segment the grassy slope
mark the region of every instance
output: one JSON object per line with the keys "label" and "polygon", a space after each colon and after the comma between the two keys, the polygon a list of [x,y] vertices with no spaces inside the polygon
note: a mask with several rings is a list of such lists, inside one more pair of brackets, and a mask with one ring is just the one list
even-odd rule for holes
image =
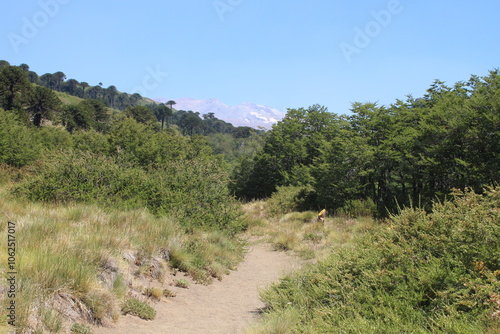
{"label": "grassy slope", "polygon": [[60,99],[63,104],[68,105],[66,104],[71,104],[71,105],[80,103],[83,99],[76,96],[71,95],[67,93],[55,91],[54,92],[59,99]]}
{"label": "grassy slope", "polygon": [[[16,297],[18,333],[34,329],[52,332],[69,328],[74,321],[99,323],[108,322],[120,316],[120,304],[130,295],[146,301],[151,291],[144,287],[146,281],[148,285],[166,286],[171,280],[173,267],[187,272],[199,282],[208,282],[213,278],[221,278],[242,259],[243,244],[219,232],[201,232],[187,235],[177,222],[165,217],[155,217],[145,210],[123,211],[101,209],[95,206],[81,205],[58,205],[23,202],[9,198],[8,191],[9,183],[0,183],[0,211],[3,217],[0,238],[7,240],[6,221],[16,223],[18,241],[17,264],[19,269],[18,292]],[[0,264],[2,272],[7,273],[6,251],[0,254]],[[7,300],[2,300],[1,320],[5,323],[5,307]],[[6,282],[2,281],[0,288],[4,289]]]}

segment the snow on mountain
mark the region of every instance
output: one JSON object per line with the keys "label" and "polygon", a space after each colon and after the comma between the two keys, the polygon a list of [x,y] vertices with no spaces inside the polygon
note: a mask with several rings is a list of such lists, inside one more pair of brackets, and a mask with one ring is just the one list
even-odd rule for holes
{"label": "snow on mountain", "polygon": [[[237,126],[247,126],[255,128],[261,127],[269,129],[276,123],[284,117],[285,113],[279,110],[261,105],[258,105],[250,102],[246,102],[236,106],[229,106],[214,98],[206,100],[187,98],[174,99],[175,103],[174,108],[178,110],[184,110],[188,111],[199,112],[201,117],[204,114],[213,113],[218,118]],[[161,98],[155,98],[154,100],[161,103],[166,103],[169,99]]]}

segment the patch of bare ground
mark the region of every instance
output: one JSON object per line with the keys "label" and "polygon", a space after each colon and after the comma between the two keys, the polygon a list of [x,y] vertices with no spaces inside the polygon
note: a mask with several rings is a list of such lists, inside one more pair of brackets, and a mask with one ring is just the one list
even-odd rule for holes
{"label": "patch of bare ground", "polygon": [[[171,285],[167,288],[176,294],[175,298],[162,299],[154,305],[157,312],[156,318],[151,321],[142,320],[136,317],[128,315],[120,318],[118,322],[111,327],[102,327],[93,329],[94,334],[110,334],[123,333],[146,334],[158,333],[193,334],[199,333],[210,334],[233,334],[244,333],[245,328],[258,319],[265,305],[259,298],[260,291],[287,273],[300,268],[304,262],[289,253],[274,251],[270,245],[254,240],[249,245],[249,249],[244,260],[238,268],[220,281],[216,281],[209,285],[194,284],[191,280],[188,289]],[[188,277],[178,277],[181,279],[189,281]]]}

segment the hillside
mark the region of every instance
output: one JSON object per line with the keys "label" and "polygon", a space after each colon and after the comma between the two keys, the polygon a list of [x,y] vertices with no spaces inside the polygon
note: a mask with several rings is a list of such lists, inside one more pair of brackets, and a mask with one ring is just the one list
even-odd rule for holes
{"label": "hillside", "polygon": [[[152,320],[157,314],[153,303],[172,296],[169,285],[188,286],[185,276],[204,285],[231,272],[244,257],[246,232],[261,237],[278,250],[291,251],[318,264],[286,279],[262,294],[269,315],[255,333],[329,333],[340,327],[349,333],[369,332],[396,333],[401,331],[443,333],[494,333],[500,310],[500,219],[499,214],[500,146],[500,70],[450,86],[435,81],[422,98],[399,100],[388,106],[354,102],[351,115],[335,115],[320,105],[288,110],[287,115],[262,134],[249,127],[235,127],[210,113],[204,114],[191,110],[173,110],[171,106],[156,103],[145,105],[111,88],[91,91],[84,83],[64,79],[59,73],[39,79],[24,66],[1,66],[0,71],[0,208],[5,220],[0,237],[9,241],[9,252],[0,252],[0,270],[12,273],[17,284],[0,283],[0,291],[16,290],[0,296],[0,325],[13,315],[19,334],[59,333],[90,324],[97,326],[109,324],[126,314]],[[330,213],[325,222],[318,221],[317,212],[324,209]],[[221,101],[213,100],[210,104],[222,106]],[[49,87],[32,81],[44,81]],[[75,94],[64,95],[73,88]]]}

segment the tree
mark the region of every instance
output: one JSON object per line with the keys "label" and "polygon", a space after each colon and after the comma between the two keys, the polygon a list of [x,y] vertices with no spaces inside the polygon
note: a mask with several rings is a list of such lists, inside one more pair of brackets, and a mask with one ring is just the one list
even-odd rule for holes
{"label": "tree", "polygon": [[27,64],[23,63],[24,64],[19,65],[19,69],[20,68],[24,71],[22,72],[28,73],[29,71],[29,66]]}
{"label": "tree", "polygon": [[150,108],[143,106],[133,106],[125,109],[125,114],[140,123],[145,124],[150,124],[154,122],[156,118],[155,117],[153,112]]}
{"label": "tree", "polygon": [[98,92],[99,94],[98,86],[92,86],[87,90],[87,94],[89,98],[94,99],[98,99]]}
{"label": "tree", "polygon": [[[316,105],[307,108],[289,109],[284,119],[276,124],[265,136],[263,148],[253,159],[252,163],[245,161],[246,169],[241,169],[241,179],[235,182],[243,181],[243,184],[236,184],[234,189],[239,189],[237,195],[246,198],[261,198],[269,196],[280,186],[307,186],[314,182],[310,173],[310,168],[321,153],[321,148],[324,141],[329,141],[336,137],[339,127],[339,120],[336,115],[328,112],[326,108]],[[250,165],[252,170],[247,170]]]}
{"label": "tree", "polygon": [[27,165],[40,157],[40,142],[34,138],[35,134],[33,130],[20,123],[17,119],[16,115],[11,112],[6,112],[0,108],[0,162],[11,165],[11,166],[20,167]]}
{"label": "tree", "polygon": [[166,116],[169,111],[165,104],[161,103],[157,108],[157,115],[159,119],[161,122],[161,129],[165,128],[164,127],[165,120]]}
{"label": "tree", "polygon": [[79,82],[77,80],[73,79],[69,79],[66,83],[65,87],[65,91],[71,95],[76,95],[77,90]]}
{"label": "tree", "polygon": [[135,93],[131,95],[130,98],[132,102],[132,103],[137,104],[141,99],[142,101],[142,97],[139,93]]}
{"label": "tree", "polygon": [[256,130],[250,127],[242,126],[238,127],[237,127],[232,130],[232,133],[235,138],[248,138],[256,133]]}
{"label": "tree", "polygon": [[110,126],[109,121],[110,116],[107,111],[106,107],[102,101],[90,99],[81,101],[78,105],[67,105],[64,109],[61,117],[64,125],[68,131],[72,133],[78,130],[87,130],[94,129],[101,132],[105,132],[109,130]]}
{"label": "tree", "polygon": [[59,110],[60,105],[61,107],[61,102],[54,92],[48,88],[40,86],[35,86],[29,96],[27,109],[32,119],[35,126],[40,127],[43,120],[53,120],[53,113]]}
{"label": "tree", "polygon": [[6,110],[11,110],[17,108],[21,108],[23,101],[25,101],[30,89],[30,85],[25,72],[21,68],[14,66],[7,66],[0,69],[0,107],[2,107]]}
{"label": "tree", "polygon": [[28,80],[32,83],[39,84],[39,77],[37,73],[33,71],[29,71],[27,74]]}
{"label": "tree", "polygon": [[85,98],[85,91],[87,87],[88,89],[89,85],[87,82],[81,82],[80,84],[82,88],[83,92],[82,90],[82,96],[80,97]]}
{"label": "tree", "polygon": [[71,133],[75,132],[77,130],[88,130],[92,128],[94,124],[94,116],[91,109],[81,104],[76,105],[68,105],[64,107],[62,118],[63,119],[63,123],[67,130]]}
{"label": "tree", "polygon": [[1,69],[5,67],[10,66],[10,63],[9,62],[4,60],[0,60],[0,69]]}
{"label": "tree", "polygon": [[42,85],[48,88],[55,90],[57,86],[57,81],[54,75],[49,73],[45,73],[47,74],[43,74],[40,78],[40,81]]}
{"label": "tree", "polygon": [[116,97],[115,108],[121,110],[122,110],[131,105],[132,104],[130,100],[130,95],[125,93],[121,93]]}
{"label": "tree", "polygon": [[181,129],[183,134],[187,135],[202,134],[203,132],[203,122],[200,117],[198,112],[194,113],[193,111],[182,111],[182,110],[176,113],[177,120],[177,124]]}
{"label": "tree", "polygon": [[215,114],[212,112],[205,114],[202,115],[204,120],[208,120],[213,119],[215,118]]}
{"label": "tree", "polygon": [[102,132],[106,132],[109,128],[110,124],[109,123],[110,115],[108,112],[108,110],[102,101],[97,100],[93,99],[87,99],[79,103],[81,105],[88,110],[89,114],[92,115],[92,124],[94,128],[98,131]]}
{"label": "tree", "polygon": [[114,102],[115,98],[118,93],[117,89],[114,85],[110,85],[105,91],[108,97],[111,108],[114,108]]}
{"label": "tree", "polygon": [[104,100],[105,92],[101,85],[99,85],[94,87],[95,89],[95,95],[94,99],[99,99]]}
{"label": "tree", "polygon": [[61,91],[62,87],[62,84],[66,78],[66,76],[63,72],[59,71],[55,73],[54,72],[53,76],[55,80],[56,84],[54,89],[58,91]]}
{"label": "tree", "polygon": [[177,104],[176,103],[175,101],[171,100],[170,100],[165,104],[170,106],[171,115],[173,115],[173,105]]}

